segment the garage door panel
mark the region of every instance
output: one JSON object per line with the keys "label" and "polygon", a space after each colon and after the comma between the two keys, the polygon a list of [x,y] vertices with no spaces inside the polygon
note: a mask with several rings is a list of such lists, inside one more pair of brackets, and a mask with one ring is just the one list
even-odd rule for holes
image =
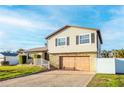
{"label": "garage door panel", "polygon": [[82,70],[82,64],[83,64],[81,60],[81,57],[75,57],[75,69],[78,70]]}
{"label": "garage door panel", "polygon": [[83,71],[90,71],[90,62],[89,57],[63,57],[63,68],[66,69],[78,70]]}
{"label": "garage door panel", "polygon": [[90,62],[89,57],[63,57],[63,68],[66,69],[76,70],[85,71],[90,71]]}
{"label": "garage door panel", "polygon": [[67,70],[71,69],[70,70],[74,69],[74,58],[72,57],[63,57],[63,68],[65,69],[69,69]]}
{"label": "garage door panel", "polygon": [[88,57],[75,57],[75,68],[76,70],[89,71],[89,62]]}

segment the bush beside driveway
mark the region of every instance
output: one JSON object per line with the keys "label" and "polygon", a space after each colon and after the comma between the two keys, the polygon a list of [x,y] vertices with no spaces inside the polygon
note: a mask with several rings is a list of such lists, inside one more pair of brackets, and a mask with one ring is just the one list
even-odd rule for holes
{"label": "bush beside driveway", "polygon": [[19,65],[17,66],[0,66],[0,81],[8,79],[17,77],[22,76],[29,75],[35,73],[41,72],[47,70],[46,68],[38,66],[22,65]]}

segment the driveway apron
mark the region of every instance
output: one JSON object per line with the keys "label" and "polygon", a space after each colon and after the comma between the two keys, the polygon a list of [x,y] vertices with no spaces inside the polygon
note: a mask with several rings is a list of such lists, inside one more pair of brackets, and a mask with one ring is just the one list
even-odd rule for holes
{"label": "driveway apron", "polygon": [[54,70],[56,71],[52,71],[40,73],[36,74],[23,77],[13,79],[2,81],[0,81],[0,87],[85,87],[88,83],[93,77],[96,74],[94,73],[87,72],[77,71],[68,71],[58,70]]}

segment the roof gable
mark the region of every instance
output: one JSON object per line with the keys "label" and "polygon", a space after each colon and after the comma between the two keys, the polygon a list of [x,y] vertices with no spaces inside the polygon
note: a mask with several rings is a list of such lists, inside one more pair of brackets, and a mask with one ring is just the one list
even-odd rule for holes
{"label": "roof gable", "polygon": [[47,39],[51,37],[60,32],[69,27],[71,26],[65,26],[61,28],[47,36],[45,39]]}
{"label": "roof gable", "polygon": [[93,30],[97,32],[100,39],[101,45],[103,43],[102,40],[101,34],[99,29],[91,28],[83,27],[75,26],[71,26],[67,25],[63,27],[52,33],[45,38],[46,39],[50,38],[51,37],[64,30],[65,29],[70,28],[68,27],[73,27],[77,28],[86,29]]}
{"label": "roof gable", "polygon": [[47,51],[47,47],[36,47],[38,48],[33,48],[28,50],[28,52],[43,52]]}

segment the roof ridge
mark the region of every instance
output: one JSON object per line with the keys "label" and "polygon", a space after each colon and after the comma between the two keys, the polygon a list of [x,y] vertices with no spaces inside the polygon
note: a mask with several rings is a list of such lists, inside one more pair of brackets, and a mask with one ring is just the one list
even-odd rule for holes
{"label": "roof ridge", "polygon": [[75,27],[83,29],[89,29],[99,31],[99,29],[92,28],[84,27],[76,26],[66,25],[62,27],[49,35],[44,39],[47,39],[52,36],[59,32],[68,27]]}

